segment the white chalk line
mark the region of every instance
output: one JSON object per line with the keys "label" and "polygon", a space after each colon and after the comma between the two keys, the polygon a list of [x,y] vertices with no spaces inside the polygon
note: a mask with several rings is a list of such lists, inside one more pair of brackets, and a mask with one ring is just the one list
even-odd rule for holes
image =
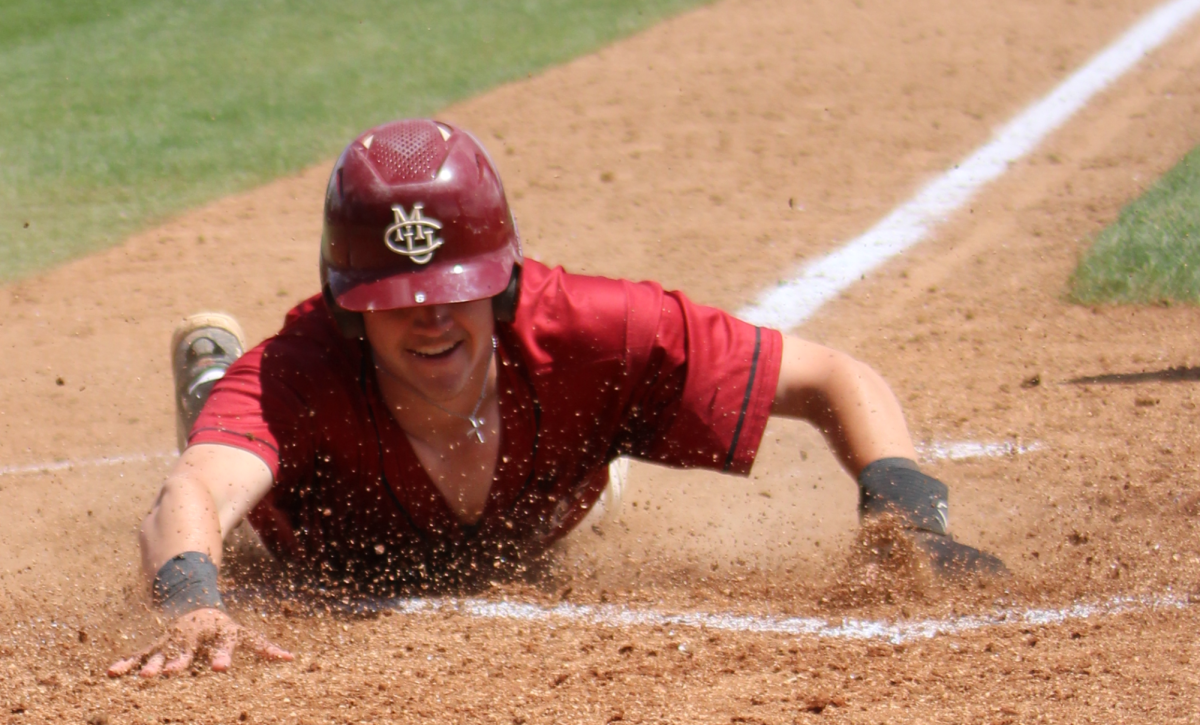
{"label": "white chalk line", "polygon": [[1010,164],[1024,157],[1096,95],[1134,66],[1146,54],[1160,46],[1200,10],[1200,0],[1177,0],[1161,5],[1052,91],[1001,128],[992,140],[933,181],[857,239],[800,267],[793,278],[762,294],[756,302],[742,309],[737,315],[755,324],[787,330],[803,324],[823,305],[887,261],[924,239],[935,227],[968,202],[984,186],[1002,175]]}
{"label": "white chalk line", "polygon": [[782,617],[719,613],[690,612],[672,613],[613,604],[590,605],[563,603],[548,605],[507,601],[491,601],[479,598],[395,598],[351,603],[347,609],[360,613],[390,611],[408,615],[452,614],[477,619],[515,620],[553,625],[557,623],[586,624],[618,628],[659,626],[750,633],[760,633],[856,640],[872,639],[898,643],[1009,625],[1044,626],[1101,616],[1111,616],[1149,610],[1186,609],[1190,604],[1188,597],[1168,593],[1163,595],[1115,597],[1095,603],[1077,603],[1061,608],[1002,608],[986,614],[895,621],[846,618],[836,622],[814,617]]}
{"label": "white chalk line", "polygon": [[1021,443],[1009,442],[948,441],[919,444],[915,447],[921,460],[934,461],[946,460],[957,461],[979,458],[988,458],[1009,457],[1041,451],[1045,446],[1040,442]]}
{"label": "white chalk line", "polygon": [[168,459],[178,457],[178,453],[170,452],[145,453],[111,456],[80,460],[64,460],[23,465],[0,467],[0,476],[12,476],[40,474],[80,468],[114,466],[132,463],[141,463]]}

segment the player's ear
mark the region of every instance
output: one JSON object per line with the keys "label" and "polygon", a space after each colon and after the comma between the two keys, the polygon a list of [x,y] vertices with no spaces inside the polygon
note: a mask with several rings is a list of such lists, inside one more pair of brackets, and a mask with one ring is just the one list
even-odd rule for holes
{"label": "player's ear", "polygon": [[324,284],[322,288],[322,295],[325,303],[342,335],[348,339],[354,340],[365,338],[365,326],[362,314],[347,310],[338,305],[328,284]]}
{"label": "player's ear", "polygon": [[498,322],[511,323],[514,319],[519,299],[521,268],[520,264],[514,264],[508,285],[501,293],[492,298],[494,319]]}

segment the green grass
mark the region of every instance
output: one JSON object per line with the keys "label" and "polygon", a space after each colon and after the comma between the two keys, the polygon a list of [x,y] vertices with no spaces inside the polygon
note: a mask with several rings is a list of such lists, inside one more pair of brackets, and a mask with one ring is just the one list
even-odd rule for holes
{"label": "green grass", "polygon": [[358,131],[393,117],[431,114],[454,101],[582,54],[706,0],[291,0],[203,0],[167,2],[156,0],[4,0],[0,28],[0,278],[7,281],[113,243],[171,213],[297,170],[338,152]]}
{"label": "green grass", "polygon": [[1071,282],[1070,299],[1083,304],[1114,303],[1200,303],[1200,147],[1197,147],[1142,196],[1123,209],[1117,221],[1101,233],[1074,273]]}

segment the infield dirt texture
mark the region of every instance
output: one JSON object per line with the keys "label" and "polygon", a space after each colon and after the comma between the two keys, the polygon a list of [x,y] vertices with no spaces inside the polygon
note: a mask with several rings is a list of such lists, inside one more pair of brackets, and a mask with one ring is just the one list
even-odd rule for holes
{"label": "infield dirt texture", "polygon": [[[288,307],[315,291],[322,191],[331,160],[293,178],[195,210],[108,251],[7,287],[0,294],[0,506],[0,722],[435,723],[1194,722],[1200,715],[1200,541],[1198,537],[1200,312],[1195,307],[1090,309],[1065,303],[1067,281],[1082,248],[1130,200],[1200,141],[1200,26],[1193,23],[1139,64],[922,244],[857,284],[798,331],[869,361],[895,386],[916,439],[928,445],[965,440],[1035,447],[1024,455],[926,463],[951,489],[952,529],[960,539],[1000,553],[1015,574],[1009,582],[949,587],[854,566],[855,488],[805,425],[773,423],[749,480],[655,470],[635,463],[619,522],[573,535],[542,583],[503,586],[483,595],[491,602],[598,604],[653,611],[912,621],[1143,598],[1160,604],[1046,624],[1015,622],[903,642],[684,626],[479,617],[453,612],[352,617],[241,597],[233,611],[298,655],[292,664],[263,664],[243,655],[225,676],[207,672],[150,682],[104,677],[106,665],[157,634],[137,565],[136,529],[171,461],[174,440],[167,343],[175,321],[197,310],[235,313],[255,341],[274,331]],[[448,109],[440,116],[475,130],[500,165],[530,256],[580,272],[659,280],[703,302],[737,310],[796,266],[861,233],[1063,79],[1156,5],[1148,0],[908,0],[744,0],[703,7],[591,56]]]}

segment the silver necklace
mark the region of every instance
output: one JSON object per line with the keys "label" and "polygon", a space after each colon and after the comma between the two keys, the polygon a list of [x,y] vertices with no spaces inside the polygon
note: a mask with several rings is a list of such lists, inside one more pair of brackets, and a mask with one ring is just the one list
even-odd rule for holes
{"label": "silver necklace", "polygon": [[495,354],[497,345],[496,337],[492,336],[492,348],[485,371],[484,380],[479,397],[470,415],[464,415],[447,409],[422,395],[425,400],[444,412],[450,415],[466,421],[473,427],[466,433],[467,437],[475,436],[478,443],[485,443],[483,428],[486,420],[477,414],[486,396],[487,377],[491,361]]}

